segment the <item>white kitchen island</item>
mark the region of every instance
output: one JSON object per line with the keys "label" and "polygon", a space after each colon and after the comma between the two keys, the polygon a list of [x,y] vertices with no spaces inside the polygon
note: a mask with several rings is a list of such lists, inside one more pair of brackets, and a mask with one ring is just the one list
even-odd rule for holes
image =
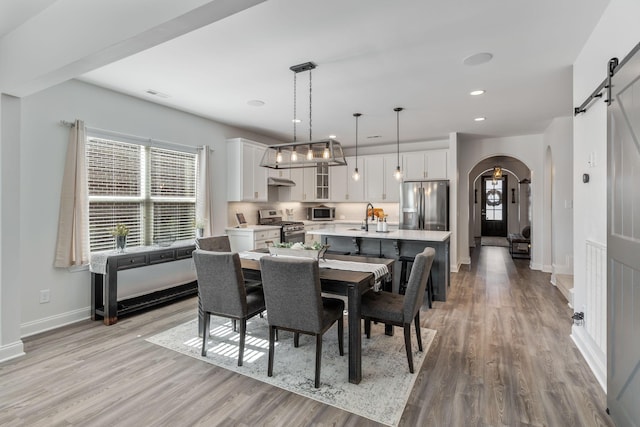
{"label": "white kitchen island", "polygon": [[[364,255],[395,259],[397,264],[393,267],[395,272],[401,272],[400,257],[412,257],[423,251],[425,247],[432,247],[437,251],[431,271],[434,289],[434,300],[445,301],[450,283],[449,245],[451,232],[447,231],[401,230],[394,227],[388,232],[375,232],[375,224],[369,224],[370,231],[364,231],[357,227],[337,224],[333,224],[319,229],[306,231],[309,234],[321,236],[322,242],[330,246],[329,250],[357,255]],[[393,289],[396,293],[399,288],[399,274],[394,274]]]}

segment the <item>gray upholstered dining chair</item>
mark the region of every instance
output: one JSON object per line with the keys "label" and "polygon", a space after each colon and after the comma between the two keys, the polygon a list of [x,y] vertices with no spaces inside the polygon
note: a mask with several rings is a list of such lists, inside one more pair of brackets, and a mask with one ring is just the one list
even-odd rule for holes
{"label": "gray upholstered dining chair", "polygon": [[316,336],[315,388],[319,388],[320,381],[322,346],[322,336],[337,320],[338,332],[339,354],[344,356],[343,337],[344,333],[343,320],[344,303],[342,300],[322,297],[318,263],[316,259],[304,258],[270,257],[266,256],[261,258],[261,272],[267,310],[267,317],[269,324],[269,345],[268,376],[273,376],[274,343],[276,330],[280,329],[294,332],[294,346],[299,347],[299,334],[302,333]]}
{"label": "gray upholstered dining chair", "polygon": [[195,264],[198,284],[199,300],[204,316],[203,322],[204,326],[203,331],[202,356],[206,356],[209,333],[210,315],[216,315],[232,319],[240,323],[239,333],[240,337],[238,359],[238,366],[242,366],[244,349],[247,320],[265,310],[265,302],[263,293],[259,291],[247,293],[245,285],[240,260],[238,253],[205,251],[197,248],[193,253],[193,257]]}
{"label": "gray upholstered dining chair", "polygon": [[196,248],[208,251],[221,252],[231,252],[231,247],[229,237],[226,235],[219,235],[217,236],[213,236],[196,238],[195,242]]}
{"label": "gray upholstered dining chair", "polygon": [[404,295],[381,291],[380,293],[368,292],[362,296],[361,315],[365,321],[365,334],[370,338],[372,320],[391,325],[403,326],[406,353],[410,372],[414,373],[411,339],[411,323],[414,321],[419,351],[422,351],[422,343],[420,329],[420,309],[423,303],[426,285],[435,255],[435,249],[428,247],[421,253],[416,255]]}

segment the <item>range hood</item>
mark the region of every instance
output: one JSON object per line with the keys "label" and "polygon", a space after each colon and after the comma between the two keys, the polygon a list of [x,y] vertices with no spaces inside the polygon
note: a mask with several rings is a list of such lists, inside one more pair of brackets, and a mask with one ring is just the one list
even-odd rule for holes
{"label": "range hood", "polygon": [[267,183],[269,186],[290,187],[296,186],[295,182],[289,179],[276,177],[271,177],[271,175],[268,179]]}

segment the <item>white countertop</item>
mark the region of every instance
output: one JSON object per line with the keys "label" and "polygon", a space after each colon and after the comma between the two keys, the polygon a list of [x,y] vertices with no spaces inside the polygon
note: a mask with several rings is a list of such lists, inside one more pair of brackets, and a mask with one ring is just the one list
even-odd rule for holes
{"label": "white countertop", "polygon": [[394,227],[387,233],[375,232],[375,224],[369,226],[371,231],[367,232],[344,225],[335,224],[333,225],[327,225],[327,227],[315,230],[307,230],[308,234],[333,236],[356,237],[360,237],[382,239],[403,240],[426,241],[432,241],[443,242],[451,236],[451,231],[436,231],[414,230],[400,230]]}
{"label": "white countertop", "polygon": [[280,229],[281,227],[282,226],[266,225],[247,225],[244,227],[227,227],[226,226],[225,231],[236,231],[247,230],[251,231],[268,230]]}

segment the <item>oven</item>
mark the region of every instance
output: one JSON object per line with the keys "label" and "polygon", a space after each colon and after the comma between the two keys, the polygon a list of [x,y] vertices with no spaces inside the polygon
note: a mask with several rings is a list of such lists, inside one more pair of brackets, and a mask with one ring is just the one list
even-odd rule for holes
{"label": "oven", "polygon": [[284,243],[298,243],[296,242],[304,243],[306,234],[304,228],[304,223],[297,223],[295,224],[283,224],[281,232],[281,241]]}

